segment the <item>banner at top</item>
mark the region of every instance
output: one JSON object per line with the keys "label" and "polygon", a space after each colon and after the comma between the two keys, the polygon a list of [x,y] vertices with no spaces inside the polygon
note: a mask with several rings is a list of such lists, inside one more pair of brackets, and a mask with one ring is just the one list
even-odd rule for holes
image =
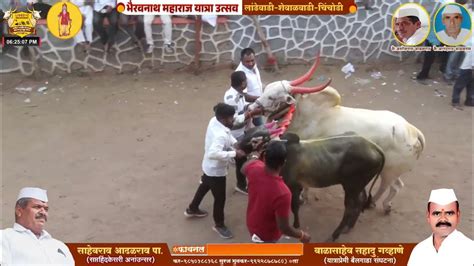
{"label": "banner at top", "polygon": [[145,15],[149,14],[160,15],[290,15],[343,14],[354,13],[358,10],[353,0],[342,0],[338,1],[312,0],[227,0],[218,2],[210,0],[180,0],[179,2],[168,0],[119,0],[117,4],[117,11],[129,15]]}

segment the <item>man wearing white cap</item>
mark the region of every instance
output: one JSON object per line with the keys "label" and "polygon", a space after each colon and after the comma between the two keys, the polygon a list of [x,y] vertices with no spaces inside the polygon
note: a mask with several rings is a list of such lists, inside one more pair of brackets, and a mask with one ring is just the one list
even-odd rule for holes
{"label": "man wearing white cap", "polygon": [[463,19],[461,8],[459,5],[453,4],[447,4],[442,12],[442,23],[445,27],[445,30],[439,31],[438,30],[437,34],[441,42],[447,45],[460,45],[464,43],[469,35],[470,32],[469,29],[461,28],[461,26]]}
{"label": "man wearing white cap", "polygon": [[0,237],[2,244],[2,249],[0,255],[0,264],[5,266],[12,265],[28,265],[32,264],[39,265],[74,265],[74,260],[67,246],[62,242],[51,237],[43,228],[48,218],[48,200],[46,190],[30,187],[26,187],[20,190],[15,207],[15,222],[12,228],[8,228],[0,231]]}
{"label": "man wearing white cap", "polygon": [[422,27],[421,22],[419,17],[420,15],[418,9],[411,7],[402,7],[396,15],[395,28],[396,34],[400,37],[401,41],[407,45],[417,45],[423,42],[426,37],[428,33],[424,27]]}
{"label": "man wearing white cap", "polygon": [[415,246],[411,254],[408,262],[408,266],[441,265],[472,266],[474,263],[474,257],[472,253],[474,250],[474,242],[462,233],[456,230],[460,217],[459,205],[453,189],[443,189],[432,190],[430,196],[428,203],[427,220],[431,227],[433,234],[429,237]]}

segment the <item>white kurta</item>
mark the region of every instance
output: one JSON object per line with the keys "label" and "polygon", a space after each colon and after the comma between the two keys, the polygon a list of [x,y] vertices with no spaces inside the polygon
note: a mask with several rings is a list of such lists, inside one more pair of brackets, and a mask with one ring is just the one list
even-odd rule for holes
{"label": "white kurta", "polygon": [[247,82],[247,93],[252,96],[257,96],[257,97],[261,96],[263,91],[261,79],[259,71],[257,67],[257,65],[256,64],[252,70],[251,70],[246,67],[241,63],[240,63],[238,67],[234,70],[237,71],[242,71],[246,74]]}
{"label": "white kurta", "polygon": [[413,35],[405,41],[405,44],[410,45],[416,45],[420,44],[425,40],[428,35],[428,30],[422,27],[418,29],[417,29]]}
{"label": "white kurta", "polygon": [[469,37],[470,31],[467,29],[461,28],[461,30],[459,34],[454,38],[450,36],[448,36],[444,30],[439,32],[437,32],[439,39],[443,44],[450,45],[460,45],[467,40],[468,35]]}
{"label": "white kurta", "polygon": [[231,132],[234,138],[238,139],[244,135],[245,127],[244,121],[245,119],[245,110],[244,112],[245,107],[248,103],[245,100],[244,94],[240,93],[232,87],[227,90],[224,96],[224,103],[232,106],[235,108],[234,121],[234,126],[241,124],[240,128],[232,130]]}
{"label": "white kurta", "polygon": [[229,163],[234,160],[236,153],[233,147],[237,141],[231,134],[230,129],[226,127],[217,120],[214,116],[210,121],[207,128],[205,140],[205,152],[202,163],[202,171],[208,176],[227,176]]}
{"label": "white kurta", "polygon": [[408,262],[408,266],[424,266],[428,265],[433,266],[439,265],[440,266],[454,265],[459,266],[472,266],[474,263],[474,242],[459,231],[455,230],[443,241],[438,251],[434,248],[433,241],[433,235],[416,245],[411,254]]}
{"label": "white kurta", "polygon": [[0,231],[0,238],[2,245],[2,251],[0,255],[0,263],[2,266],[15,265],[74,265],[74,259],[67,246],[62,242],[51,237],[49,233],[44,230],[39,238],[31,231],[16,223],[15,222],[13,228],[8,228]]}

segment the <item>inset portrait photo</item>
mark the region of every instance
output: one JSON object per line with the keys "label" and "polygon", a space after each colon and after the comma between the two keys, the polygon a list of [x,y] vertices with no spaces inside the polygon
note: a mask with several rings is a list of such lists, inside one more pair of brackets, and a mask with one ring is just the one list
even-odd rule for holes
{"label": "inset portrait photo", "polygon": [[429,33],[430,27],[430,21],[428,13],[424,7],[418,4],[414,3],[407,3],[400,6],[395,12],[393,16],[392,23],[392,30],[395,37],[397,41],[404,45],[415,46],[423,43],[427,37]]}
{"label": "inset portrait photo", "polygon": [[471,31],[472,25],[471,17],[465,7],[456,3],[450,3],[441,7],[437,12],[435,16],[434,27],[436,35],[440,42],[446,45],[455,46],[464,44],[468,39],[471,35],[472,29]]}

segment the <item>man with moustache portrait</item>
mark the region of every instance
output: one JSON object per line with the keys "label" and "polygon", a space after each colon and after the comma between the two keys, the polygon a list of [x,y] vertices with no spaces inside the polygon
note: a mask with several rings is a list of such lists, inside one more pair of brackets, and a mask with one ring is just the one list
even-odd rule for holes
{"label": "man with moustache portrait", "polygon": [[456,229],[460,219],[460,213],[459,203],[453,189],[443,189],[432,190],[430,196],[428,203],[426,217],[428,223],[431,227],[433,234],[426,239],[416,245],[411,254],[408,262],[408,266],[437,265],[453,265],[460,266],[467,265],[472,266],[474,262],[474,257],[472,253],[474,249],[474,242]]}

